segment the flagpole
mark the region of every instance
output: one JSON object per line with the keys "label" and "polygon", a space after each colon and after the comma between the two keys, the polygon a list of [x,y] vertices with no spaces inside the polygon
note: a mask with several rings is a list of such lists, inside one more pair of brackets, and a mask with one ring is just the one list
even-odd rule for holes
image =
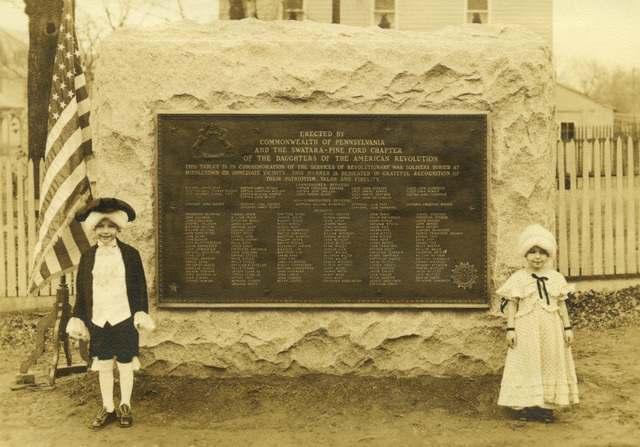
{"label": "flagpole", "polygon": [[34,161],[36,189],[36,198],[39,198],[39,163],[44,157],[48,128],[48,113],[47,109],[50,97],[53,69],[63,4],[62,0],[25,0],[25,11],[29,18],[29,45],[27,94],[28,100],[28,157]]}
{"label": "flagpole", "polygon": [[[28,79],[29,156],[39,168],[39,161],[45,157],[51,125],[52,107],[52,89],[56,80],[58,84],[64,82],[56,72],[56,68],[70,68],[61,66],[56,67],[56,58],[60,56],[62,44],[72,35],[68,29],[63,37],[60,32],[65,29],[62,24],[63,20],[73,22],[74,2],[64,4],[64,0],[25,0],[26,6],[25,11],[29,17],[30,39]],[[71,315],[71,307],[69,301],[69,291],[66,281],[66,276],[62,274],[56,294],[56,301],[53,311],[38,323],[36,331],[36,345],[32,353],[20,366],[20,372],[17,376],[17,389],[35,385],[35,377],[27,372],[30,367],[42,354],[44,350],[45,333],[49,327],[53,327],[53,358],[49,373],[49,385],[54,386],[56,376],[87,369],[87,365],[71,366],[72,361],[68,335],[64,329]],[[42,202],[47,201],[46,191],[40,191],[44,186],[39,183],[40,174],[38,168],[35,175],[37,196],[41,203],[40,212],[42,212]],[[59,98],[62,108],[71,102],[77,103],[74,91],[72,96],[62,97],[55,92],[55,98]],[[58,368],[60,343],[64,346],[67,368]],[[53,251],[53,247],[49,245],[44,253],[39,247],[38,258],[42,261],[47,253]],[[86,361],[86,341],[81,348],[81,355]],[[37,246],[43,242],[41,233]],[[45,178],[43,184],[52,183]],[[74,54],[67,51],[68,56]],[[70,69],[74,72],[72,63]],[[55,117],[59,116],[57,111]]]}

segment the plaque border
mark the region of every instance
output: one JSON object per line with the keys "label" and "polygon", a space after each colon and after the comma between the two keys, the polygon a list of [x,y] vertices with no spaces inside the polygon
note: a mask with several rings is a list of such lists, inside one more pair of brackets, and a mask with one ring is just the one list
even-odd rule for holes
{"label": "plaque border", "polygon": [[[490,227],[489,209],[491,161],[491,114],[486,111],[443,110],[433,111],[418,110],[386,111],[365,111],[324,110],[320,111],[308,110],[263,110],[204,110],[200,111],[170,110],[156,111],[154,115],[154,124],[156,133],[155,158],[156,173],[155,190],[155,211],[156,233],[155,241],[156,257],[156,276],[155,283],[157,294],[156,307],[166,309],[245,309],[258,310],[289,309],[346,310],[385,309],[452,309],[489,310],[491,301],[489,286],[491,277],[488,260],[490,256],[488,234]],[[487,295],[484,303],[453,300],[440,299],[437,303],[416,303],[406,299],[388,299],[383,303],[376,303],[364,298],[351,300],[344,303],[312,303],[301,301],[289,301],[273,303],[256,300],[238,303],[168,302],[160,302],[160,291],[164,285],[160,274],[162,260],[159,255],[162,215],[159,204],[161,174],[160,169],[159,151],[161,132],[159,124],[160,116],[190,116],[194,115],[236,115],[240,116],[255,115],[305,115],[386,116],[390,115],[407,116],[415,115],[432,116],[485,116],[486,151],[485,164],[483,171],[485,186],[482,191],[484,204],[483,211],[485,223],[484,241],[485,247],[484,269],[486,273]]]}

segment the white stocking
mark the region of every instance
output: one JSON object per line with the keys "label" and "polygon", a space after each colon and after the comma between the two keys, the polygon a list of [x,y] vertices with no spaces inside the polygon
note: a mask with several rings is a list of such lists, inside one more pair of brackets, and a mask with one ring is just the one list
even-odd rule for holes
{"label": "white stocking", "polygon": [[103,404],[106,408],[108,412],[113,412],[115,407],[113,397],[114,382],[113,365],[113,359],[107,360],[98,360],[99,374],[99,380],[100,388]]}
{"label": "white stocking", "polygon": [[131,362],[125,363],[116,362],[119,372],[120,377],[121,399],[121,405],[126,404],[130,407],[130,403],[133,386],[134,377],[133,366]]}

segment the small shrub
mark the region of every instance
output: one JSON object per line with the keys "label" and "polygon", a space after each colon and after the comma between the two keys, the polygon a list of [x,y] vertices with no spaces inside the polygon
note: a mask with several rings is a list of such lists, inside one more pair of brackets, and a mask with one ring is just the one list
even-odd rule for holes
{"label": "small shrub", "polygon": [[629,324],[637,320],[638,312],[636,308],[640,294],[640,285],[615,291],[592,291],[576,292],[570,295],[567,305],[573,326],[577,328],[588,329],[610,329]]}
{"label": "small shrub", "polygon": [[[37,325],[44,315],[35,314],[13,313],[8,314],[4,314],[0,316],[0,346],[5,347],[12,348],[17,351],[26,352],[35,348],[36,338],[35,336]],[[53,327],[48,327],[45,333],[45,353],[49,352],[52,343],[53,331]]]}

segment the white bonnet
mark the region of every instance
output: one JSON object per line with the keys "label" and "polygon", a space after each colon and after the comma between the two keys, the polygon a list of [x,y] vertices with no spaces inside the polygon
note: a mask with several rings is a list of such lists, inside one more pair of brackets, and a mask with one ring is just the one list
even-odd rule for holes
{"label": "white bonnet", "polygon": [[113,210],[115,211],[107,212],[91,211],[87,216],[83,223],[86,229],[93,231],[98,224],[104,219],[106,218],[118,226],[119,229],[124,229],[127,225],[129,220],[128,216],[126,212],[122,210]]}
{"label": "white bonnet", "polygon": [[556,240],[553,234],[539,224],[532,224],[526,228],[520,235],[518,241],[518,254],[524,257],[532,247],[537,246],[547,251],[550,257],[555,257],[557,248]]}

